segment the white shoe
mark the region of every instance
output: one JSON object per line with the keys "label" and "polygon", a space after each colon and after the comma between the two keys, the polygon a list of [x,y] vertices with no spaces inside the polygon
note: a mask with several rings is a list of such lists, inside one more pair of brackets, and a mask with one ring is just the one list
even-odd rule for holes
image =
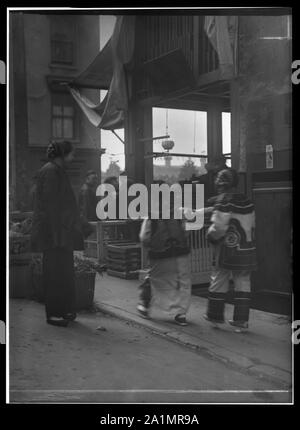
{"label": "white shoe", "polygon": [[149,318],[148,309],[144,306],[142,304],[138,304],[137,307],[137,311],[138,309],[139,315],[143,318],[147,319]]}

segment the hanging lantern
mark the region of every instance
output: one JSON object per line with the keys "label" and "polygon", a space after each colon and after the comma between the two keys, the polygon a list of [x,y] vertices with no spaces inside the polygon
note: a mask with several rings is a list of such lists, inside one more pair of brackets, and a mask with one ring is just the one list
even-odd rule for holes
{"label": "hanging lantern", "polygon": [[[163,149],[168,152],[173,148],[175,144],[173,140],[169,139],[165,140],[163,140],[161,144],[162,144]],[[166,135],[168,135],[168,109],[166,109]]]}
{"label": "hanging lantern", "polygon": [[164,150],[169,151],[173,148],[175,144],[173,140],[169,139],[162,141],[162,146]]}

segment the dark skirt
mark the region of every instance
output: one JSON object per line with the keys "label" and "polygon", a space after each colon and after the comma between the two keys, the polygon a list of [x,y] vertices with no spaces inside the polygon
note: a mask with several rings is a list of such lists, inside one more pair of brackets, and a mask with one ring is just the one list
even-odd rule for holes
{"label": "dark skirt", "polygon": [[71,312],[75,312],[75,281],[74,268],[73,251],[66,248],[53,248],[43,252],[43,277],[45,296],[46,317],[62,317]]}

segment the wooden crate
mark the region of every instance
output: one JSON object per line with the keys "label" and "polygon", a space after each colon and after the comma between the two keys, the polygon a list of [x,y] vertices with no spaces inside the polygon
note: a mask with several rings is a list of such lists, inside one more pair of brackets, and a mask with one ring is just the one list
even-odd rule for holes
{"label": "wooden crate", "polygon": [[125,279],[138,279],[139,277],[139,271],[119,271],[108,269],[107,272],[108,275],[111,276],[120,278]]}
{"label": "wooden crate", "polygon": [[134,259],[136,258],[141,259],[141,248],[140,244],[131,243],[127,243],[111,244],[111,243],[107,245],[107,253],[108,257],[123,260],[130,259]]}
{"label": "wooden crate", "polygon": [[85,240],[85,246],[84,255],[87,257],[96,258],[100,263],[105,263],[107,259],[107,245],[114,243],[132,243],[131,232],[130,227],[129,229],[130,220],[115,220],[113,221],[101,221],[92,223],[95,227],[95,232],[89,238]]}
{"label": "wooden crate", "polygon": [[108,258],[108,268],[113,270],[128,271],[133,271],[140,270],[141,266],[141,262],[140,260],[130,261],[121,261],[117,259]]}
{"label": "wooden crate", "polygon": [[125,279],[137,279],[139,275],[139,271],[141,268],[141,248],[140,244],[132,243],[128,244],[107,244],[107,253],[108,257],[107,261],[108,267],[108,274],[112,276],[116,276]]}

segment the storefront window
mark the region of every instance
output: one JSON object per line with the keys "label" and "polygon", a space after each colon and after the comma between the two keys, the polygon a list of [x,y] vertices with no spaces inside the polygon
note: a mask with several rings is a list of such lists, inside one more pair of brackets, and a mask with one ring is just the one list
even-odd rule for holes
{"label": "storefront window", "polygon": [[[170,156],[167,154],[153,159],[153,175],[154,179],[160,179],[169,183],[173,183],[184,180],[190,180],[192,177],[199,176],[206,173],[205,166],[207,159],[207,113],[204,111],[196,111],[173,109],[157,108],[153,108],[153,137],[169,135],[169,139],[174,141],[174,146],[170,151]],[[163,144],[164,138],[157,140],[153,140],[153,152],[164,152]],[[202,158],[196,157],[200,155],[204,156]],[[175,156],[171,153],[180,154]]]}

